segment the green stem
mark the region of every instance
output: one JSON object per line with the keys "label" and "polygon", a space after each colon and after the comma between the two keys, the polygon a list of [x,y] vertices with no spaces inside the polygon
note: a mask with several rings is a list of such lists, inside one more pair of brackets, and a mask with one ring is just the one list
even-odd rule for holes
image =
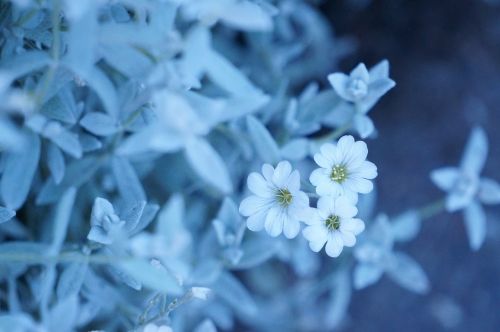
{"label": "green stem", "polygon": [[46,255],[38,253],[0,253],[0,262],[5,263],[20,263],[37,265],[38,264],[42,265],[58,263],[78,262],[83,263],[87,262],[93,264],[113,264],[119,261],[124,261],[133,260],[133,257],[120,257],[104,255],[88,255],[78,252],[71,251],[69,252],[64,252],[57,255]]}
{"label": "green stem", "polygon": [[332,141],[338,139],[350,129],[352,125],[352,119],[351,119],[343,125],[337,128],[331,132],[325,135],[319,137],[314,140],[318,142],[319,143],[324,143]]}
{"label": "green stem", "polygon": [[418,209],[418,212],[422,220],[428,219],[444,211],[445,209],[445,199],[441,198],[422,207]]}

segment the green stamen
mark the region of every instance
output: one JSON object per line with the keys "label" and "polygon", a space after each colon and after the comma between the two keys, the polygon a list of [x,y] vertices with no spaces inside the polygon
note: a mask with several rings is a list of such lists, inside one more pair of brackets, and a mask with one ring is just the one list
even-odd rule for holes
{"label": "green stamen", "polygon": [[330,176],[331,180],[336,182],[338,183],[342,183],[346,180],[348,176],[347,169],[345,166],[341,165],[335,165],[332,169]]}
{"label": "green stamen", "polygon": [[325,225],[330,231],[337,230],[339,229],[340,225],[340,220],[339,216],[334,215],[330,215],[325,221]]}
{"label": "green stamen", "polygon": [[281,188],[276,191],[276,198],[280,205],[286,207],[291,204],[293,197],[289,190],[286,188]]}

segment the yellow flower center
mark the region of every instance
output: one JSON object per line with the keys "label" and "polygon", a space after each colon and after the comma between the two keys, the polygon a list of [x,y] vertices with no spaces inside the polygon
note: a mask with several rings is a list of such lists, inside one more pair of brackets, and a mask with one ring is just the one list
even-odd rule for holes
{"label": "yellow flower center", "polygon": [[293,197],[289,190],[286,188],[281,188],[276,191],[276,198],[279,204],[283,206],[284,207],[286,207],[290,205],[293,199]]}
{"label": "yellow flower center", "polygon": [[340,225],[340,217],[336,215],[330,215],[325,221],[325,225],[330,231],[337,230],[339,229]]}
{"label": "yellow flower center", "polygon": [[338,183],[342,183],[346,180],[348,176],[347,169],[344,165],[336,165],[332,168],[330,176],[331,180],[336,182]]}

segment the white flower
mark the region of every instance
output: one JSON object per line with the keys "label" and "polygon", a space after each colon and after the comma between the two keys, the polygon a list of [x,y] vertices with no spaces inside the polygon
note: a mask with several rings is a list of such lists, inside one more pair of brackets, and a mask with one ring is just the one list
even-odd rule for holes
{"label": "white flower", "polygon": [[342,125],[351,118],[354,127],[363,139],[373,133],[375,129],[372,120],[366,115],[369,111],[382,96],[395,86],[395,82],[389,78],[389,64],[387,60],[383,60],[368,70],[362,62],[347,75],[343,73],[333,73],[328,76],[328,80],[337,94],[346,102],[347,106],[355,106],[353,107],[340,107],[328,121],[332,124],[341,119],[342,123],[336,123]]}
{"label": "white flower", "polygon": [[173,332],[172,328],[166,325],[162,325],[158,326],[152,323],[149,323],[144,327],[143,332]]}
{"label": "white flower", "polygon": [[269,163],[262,166],[262,175],[254,172],[248,176],[247,184],[250,190],[254,195],[248,197],[243,200],[240,205],[239,210],[241,214],[247,217],[247,227],[253,231],[259,231],[265,228],[268,233],[275,238],[283,232],[287,238],[293,238],[300,232],[300,225],[299,221],[305,221],[308,217],[310,210],[308,197],[304,192],[300,191],[300,175],[297,170],[293,171],[291,165],[288,161],[280,161],[275,170]]}
{"label": "white flower", "polygon": [[317,194],[321,196],[329,195],[334,197],[344,195],[351,199],[353,203],[357,203],[358,193],[366,194],[372,191],[373,187],[371,180],[377,176],[377,168],[372,162],[366,161],[368,150],[366,144],[362,141],[355,141],[352,136],[348,135],[340,138],[337,144],[327,143],[321,146],[320,152],[314,155],[315,162],[321,167],[313,171],[310,176],[310,181],[316,188]]}
{"label": "white flower", "polygon": [[211,293],[211,289],[204,287],[192,287],[191,289],[191,293],[193,297],[198,299],[205,300],[207,299],[209,294]]}
{"label": "white flower", "polygon": [[309,225],[303,231],[303,235],[309,242],[310,249],[318,253],[326,243],[325,251],[331,257],[338,257],[342,251],[343,246],[351,247],[355,245],[356,241],[356,235],[360,234],[364,229],[364,222],[360,219],[354,217],[358,211],[356,207],[346,198],[342,196],[340,197],[322,197],[318,200],[316,212],[305,222]]}
{"label": "white flower", "polygon": [[480,203],[487,204],[500,204],[500,185],[493,179],[481,177],[480,174],[486,161],[488,152],[488,143],[485,131],[478,127],[472,131],[467,144],[459,167],[444,167],[431,171],[431,178],[435,185],[447,193],[445,207],[447,211],[452,212],[460,210],[464,210],[465,223],[470,245],[472,249],[476,250],[480,248],[486,236],[486,218],[485,213]]}

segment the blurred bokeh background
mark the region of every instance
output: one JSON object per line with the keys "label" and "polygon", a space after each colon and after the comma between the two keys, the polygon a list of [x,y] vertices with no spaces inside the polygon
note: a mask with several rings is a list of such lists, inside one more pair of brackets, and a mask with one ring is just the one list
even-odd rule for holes
{"label": "blurred bokeh background", "polygon": [[[379,131],[379,137],[370,143],[370,158],[379,166],[378,209],[394,216],[407,206],[419,207],[435,200],[443,194],[429,181],[429,171],[441,166],[457,164],[471,128],[478,124],[486,129],[490,144],[490,152],[484,174],[500,180],[500,139],[498,106],[500,102],[500,6],[491,1],[470,0],[422,1],[378,0],[374,1],[325,1],[322,8],[339,37],[354,37],[357,46],[353,54],[340,63],[340,69],[346,72],[362,61],[370,67],[385,57],[391,62],[391,76],[398,84],[379,104],[371,114]],[[376,285],[355,293],[350,308],[351,324],[347,324],[346,329],[352,331],[499,331],[500,317],[497,312],[500,307],[499,208],[488,207],[488,238],[479,252],[470,252],[461,213],[439,215],[425,222],[419,237],[403,248],[422,264],[432,283],[432,290],[428,295],[420,296],[399,288],[386,278]]]}

